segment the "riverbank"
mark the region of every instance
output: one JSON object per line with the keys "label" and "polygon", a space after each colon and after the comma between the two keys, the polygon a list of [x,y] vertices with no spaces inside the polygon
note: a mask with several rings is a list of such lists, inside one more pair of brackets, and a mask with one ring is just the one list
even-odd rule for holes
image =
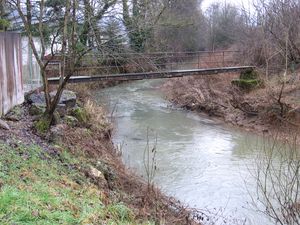
{"label": "riverbank", "polygon": [[0,217],[2,222],[28,222],[57,224],[61,223],[92,224],[195,224],[191,219],[191,211],[186,210],[178,201],[163,195],[160,191],[146,183],[125,168],[110,138],[112,127],[107,121],[104,111],[90,100],[82,91],[79,95],[79,106],[86,111],[87,120],[79,123],[66,122],[63,120],[53,126],[48,134],[41,137],[34,128],[36,117],[29,114],[28,103],[20,106],[13,110],[17,117],[9,116],[12,120],[6,121],[11,130],[0,130],[1,171],[0,180],[0,203]]}
{"label": "riverbank", "polygon": [[[292,83],[287,83],[281,95],[281,85],[276,81],[272,81],[259,88],[249,91],[244,91],[232,85],[231,81],[239,77],[239,74],[230,73],[232,74],[220,74],[217,76],[195,77],[190,77],[174,79],[167,81],[162,87],[167,99],[179,107],[198,112],[205,113],[220,119],[234,127],[238,127],[244,130],[253,132],[264,135],[280,137],[282,139],[287,139],[292,135],[299,131],[300,121],[300,111],[299,92],[300,82],[299,80]],[[281,110],[285,113],[281,116]]]}

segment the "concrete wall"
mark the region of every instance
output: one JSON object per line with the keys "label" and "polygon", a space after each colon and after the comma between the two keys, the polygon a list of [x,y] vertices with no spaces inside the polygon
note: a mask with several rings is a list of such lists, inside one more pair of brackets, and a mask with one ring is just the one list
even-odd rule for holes
{"label": "concrete wall", "polygon": [[22,76],[22,59],[21,38],[20,34],[16,33],[6,32],[0,32],[0,116],[7,113],[14,105],[21,104],[24,100],[23,85]]}

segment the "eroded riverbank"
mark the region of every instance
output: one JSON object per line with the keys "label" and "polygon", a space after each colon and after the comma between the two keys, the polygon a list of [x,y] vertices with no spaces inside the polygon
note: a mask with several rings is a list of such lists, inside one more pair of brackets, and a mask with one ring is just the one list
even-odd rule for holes
{"label": "eroded riverbank", "polygon": [[[163,91],[168,99],[177,106],[183,108],[196,112],[205,113],[210,116],[218,118],[230,125],[234,127],[238,127],[244,130],[253,132],[262,136],[278,137],[282,140],[290,139],[295,133],[299,132],[300,122],[300,107],[297,95],[300,83],[298,82],[291,83],[286,85],[280,101],[278,99],[280,95],[281,86],[279,81],[270,81],[264,86],[249,92],[240,90],[231,84],[232,80],[238,78],[240,74],[221,74],[217,76],[203,77],[190,77],[186,78],[172,79],[166,82],[163,87]],[[283,111],[284,115],[281,115],[281,105]]]}

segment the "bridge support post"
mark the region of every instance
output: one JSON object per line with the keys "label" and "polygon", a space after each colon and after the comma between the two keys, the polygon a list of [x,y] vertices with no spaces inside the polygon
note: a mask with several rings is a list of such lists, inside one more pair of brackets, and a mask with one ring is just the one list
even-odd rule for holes
{"label": "bridge support post", "polygon": [[225,67],[225,52],[223,50],[222,57],[222,66]]}

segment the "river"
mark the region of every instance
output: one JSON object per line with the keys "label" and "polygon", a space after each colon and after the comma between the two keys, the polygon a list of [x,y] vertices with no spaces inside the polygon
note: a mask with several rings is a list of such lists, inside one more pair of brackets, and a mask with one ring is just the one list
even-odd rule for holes
{"label": "river", "polygon": [[158,88],[163,81],[158,80],[127,83],[95,92],[95,98],[103,104],[112,112],[116,127],[113,137],[114,143],[121,147],[124,163],[146,179],[144,152],[148,140],[151,148],[156,142],[157,153],[155,160],[157,167],[154,182],[167,194],[175,197],[191,207],[205,211],[210,217],[208,224],[212,222],[219,224],[232,224],[263,225],[274,224],[263,214],[258,212],[251,199],[256,199],[256,183],[253,173],[260,150],[262,138],[225,125],[221,122],[205,115],[201,115],[174,107],[164,98],[163,94]]}

